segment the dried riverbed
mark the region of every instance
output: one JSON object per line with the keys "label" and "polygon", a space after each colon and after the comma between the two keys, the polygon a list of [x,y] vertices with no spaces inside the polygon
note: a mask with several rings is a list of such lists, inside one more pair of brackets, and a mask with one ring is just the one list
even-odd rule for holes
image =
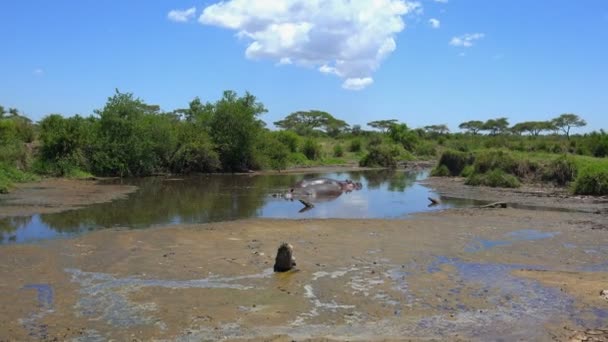
{"label": "dried riverbed", "polygon": [[[565,340],[586,329],[606,328],[608,320],[608,302],[598,294],[608,286],[608,232],[603,229],[607,217],[598,214],[514,209],[455,209],[417,215],[407,220],[282,220],[260,219],[154,228],[145,230],[103,230],[73,238],[0,247],[0,339],[85,340],[131,339],[206,340],[396,340],[407,339],[474,340]],[[282,274],[271,273],[274,254],[281,241],[293,243],[299,271]]]}

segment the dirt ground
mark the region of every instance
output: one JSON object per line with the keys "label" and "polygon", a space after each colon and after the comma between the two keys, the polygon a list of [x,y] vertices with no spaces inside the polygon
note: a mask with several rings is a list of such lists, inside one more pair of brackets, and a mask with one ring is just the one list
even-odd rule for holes
{"label": "dirt ground", "polygon": [[47,178],[39,182],[31,183],[16,184],[16,188],[8,194],[0,194],[0,218],[12,216],[26,216],[36,214],[51,213],[80,208],[87,205],[111,201],[115,199],[122,198],[137,190],[135,186],[119,185],[101,185],[99,181],[83,180],[76,180],[52,178]]}
{"label": "dirt ground", "polygon": [[[597,214],[510,209],[464,209],[417,215],[409,220],[249,220],[208,224],[174,226],[140,230],[104,230],[69,239],[0,247],[0,340],[166,340],[189,341],[242,340],[276,341],[379,340],[565,340],[591,337],[605,340],[608,321],[608,302],[598,294],[608,287],[608,231],[592,228],[606,223],[606,216]],[[294,245],[298,271],[278,274],[272,272],[275,250],[283,240]]]}
{"label": "dirt ground", "polygon": [[567,189],[544,184],[531,185],[527,184],[515,189],[495,188],[480,186],[469,186],[464,184],[465,179],[461,177],[431,177],[421,182],[421,183],[438,191],[443,197],[466,198],[487,201],[503,201],[520,208],[529,208],[549,210],[566,210],[579,211],[593,213],[600,213],[608,215],[608,196],[574,196],[569,193]]}

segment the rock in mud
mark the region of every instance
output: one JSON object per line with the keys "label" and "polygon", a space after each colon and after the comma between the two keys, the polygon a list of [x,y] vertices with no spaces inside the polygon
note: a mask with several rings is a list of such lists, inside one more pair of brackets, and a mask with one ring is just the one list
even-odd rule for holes
{"label": "rock in mud", "polygon": [[278,249],[277,254],[275,259],[274,270],[276,272],[285,272],[291,270],[296,265],[295,258],[293,255],[293,246],[287,243],[282,243]]}

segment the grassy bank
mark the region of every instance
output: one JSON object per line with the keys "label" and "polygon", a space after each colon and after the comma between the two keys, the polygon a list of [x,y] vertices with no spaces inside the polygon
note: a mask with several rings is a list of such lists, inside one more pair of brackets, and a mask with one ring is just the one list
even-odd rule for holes
{"label": "grassy bank", "polygon": [[608,159],[568,154],[528,153],[503,149],[481,149],[473,152],[466,152],[451,150],[446,150],[441,156],[436,168],[431,173],[435,176],[461,176],[466,178],[465,183],[469,185],[478,185],[513,188],[519,187],[523,183],[549,183],[559,186],[568,186],[574,194],[589,195],[608,195]]}

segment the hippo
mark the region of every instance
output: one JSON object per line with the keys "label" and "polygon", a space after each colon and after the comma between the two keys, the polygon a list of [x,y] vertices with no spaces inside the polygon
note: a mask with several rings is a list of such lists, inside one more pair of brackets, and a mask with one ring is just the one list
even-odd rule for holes
{"label": "hippo", "polygon": [[302,180],[296,183],[284,197],[289,199],[306,198],[315,202],[327,201],[331,201],[339,197],[344,193],[348,193],[354,190],[360,190],[362,187],[361,183],[357,183],[350,180],[341,181],[327,178],[316,178],[312,179],[308,179]]}

